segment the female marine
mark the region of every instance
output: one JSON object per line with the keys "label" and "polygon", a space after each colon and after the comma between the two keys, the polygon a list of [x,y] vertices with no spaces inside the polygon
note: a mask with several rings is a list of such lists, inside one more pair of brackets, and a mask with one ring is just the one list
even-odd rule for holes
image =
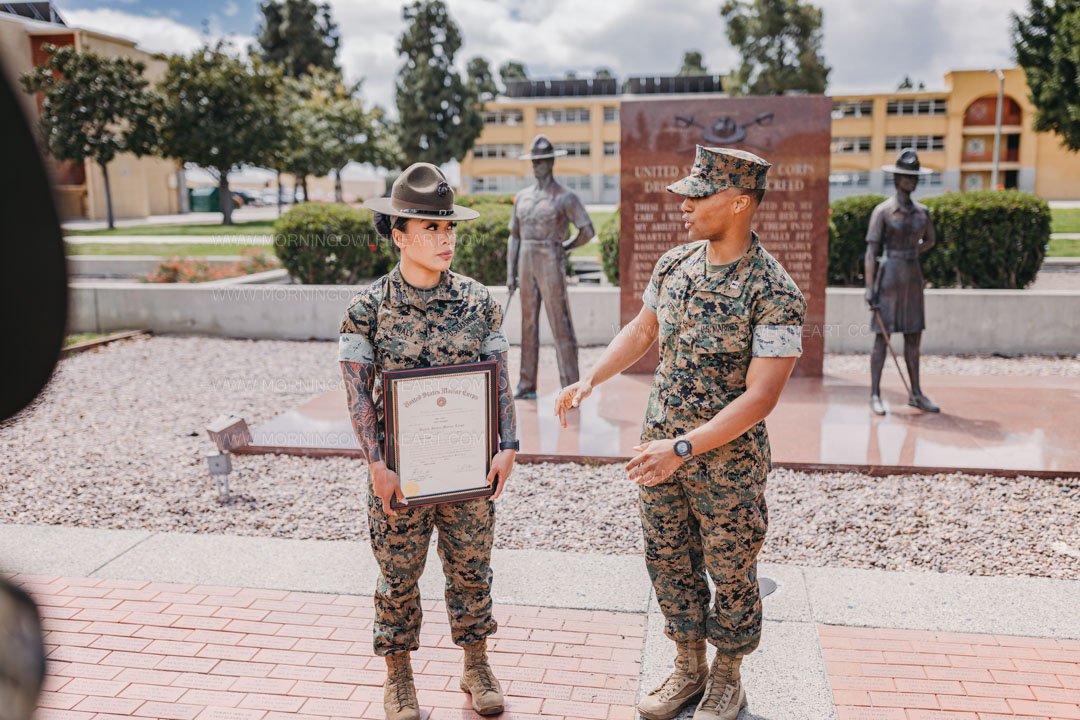
{"label": "female marine", "polygon": [[[453,641],[465,650],[461,689],[471,694],[473,709],[485,716],[503,711],[503,692],[486,659],[486,639],[497,630],[492,611],[490,562],[495,515],[493,502],[501,493],[513,469],[518,445],[507,364],[508,343],[501,329],[502,309],[483,284],[449,270],[456,244],[455,223],[476,218],[479,213],[453,203],[454,194],[441,171],[434,165],[416,162],[394,182],[390,197],[369,200],[364,206],[375,211],[376,229],[400,251],[400,263],[392,270],[356,295],[342,320],[339,351],[351,418],[369,467],[368,516],[371,545],[381,571],[375,595],[374,650],[388,662],[384,699],[387,720],[418,720],[420,715],[409,654],[418,649],[422,610],[418,586],[433,529],[438,528],[438,551],[447,581],[446,602]],[[394,510],[392,500],[404,500],[397,474],[387,467],[383,454],[384,430],[380,375],[387,370],[458,364],[492,359],[498,362],[499,453],[493,458],[487,482],[496,486],[492,497]]]}

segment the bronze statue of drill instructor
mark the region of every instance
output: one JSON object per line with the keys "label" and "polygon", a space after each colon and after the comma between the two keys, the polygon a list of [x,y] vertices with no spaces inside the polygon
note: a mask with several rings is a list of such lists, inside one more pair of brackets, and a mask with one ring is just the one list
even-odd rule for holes
{"label": "bronze statue of drill instructor", "polygon": [[[555,342],[562,388],[579,380],[577,345],[568,302],[566,272],[568,252],[591,241],[595,234],[591,220],[581,200],[553,177],[554,158],[567,154],[562,150],[556,150],[546,136],[537,135],[528,153],[519,157],[523,160],[531,160],[536,183],[516,194],[510,227],[507,258],[507,283],[511,293],[520,286],[522,315],[520,378],[514,395],[515,399],[536,399],[537,387],[540,306],[543,302]],[[578,233],[569,239],[569,226],[572,222]]]}
{"label": "bronze statue of drill instructor", "polygon": [[927,207],[914,201],[911,197],[921,176],[931,174],[931,170],[921,168],[916,151],[906,147],[899,154],[895,164],[883,166],[883,170],[892,174],[896,192],[894,196],[876,206],[872,213],[866,239],[865,270],[866,298],[871,310],[871,327],[876,334],[871,357],[871,409],[874,414],[885,415],[885,408],[880,396],[880,383],[887,350],[892,351],[888,336],[892,333],[902,333],[904,337],[904,358],[910,380],[908,404],[925,412],[939,412],[940,408],[921,391],[919,368],[921,335],[925,326],[924,307],[924,282],[919,257],[935,245],[935,233]]}

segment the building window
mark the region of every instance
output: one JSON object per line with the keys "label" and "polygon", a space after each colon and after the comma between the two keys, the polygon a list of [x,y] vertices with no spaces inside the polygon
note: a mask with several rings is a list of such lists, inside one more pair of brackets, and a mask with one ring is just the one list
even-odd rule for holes
{"label": "building window", "polygon": [[504,194],[515,193],[527,185],[531,178],[519,176],[499,175],[497,176],[482,176],[473,178],[471,184],[473,193],[483,193]]}
{"label": "building window", "polygon": [[608,157],[619,156],[620,154],[620,144],[617,142],[604,142],[604,155]]}
{"label": "building window", "polygon": [[941,99],[911,99],[891,100],[887,102],[887,114],[901,116],[936,115],[944,115],[947,111],[946,99]]}
{"label": "building window", "polygon": [[867,117],[872,117],[873,102],[868,100],[866,101],[844,101],[834,102],[832,113],[832,119]]}
{"label": "building window", "polygon": [[838,172],[829,174],[829,184],[833,187],[865,187],[869,186],[870,180],[870,172],[852,172]]}
{"label": "building window", "polygon": [[[935,171],[928,175],[919,176],[919,187],[940,187],[944,185],[943,173],[939,171]],[[893,186],[894,173],[885,173],[884,183],[887,188]]]}
{"label": "building window", "polygon": [[886,152],[897,152],[904,148],[913,148],[919,151],[939,151],[944,150],[944,136],[887,136],[885,146]]}
{"label": "building window", "polygon": [[479,144],[474,146],[473,151],[474,158],[480,159],[493,158],[516,158],[523,154],[523,147],[519,144]]}
{"label": "building window", "polygon": [[603,118],[605,123],[619,122],[619,107],[604,107],[603,112],[604,113]]}
{"label": "building window", "polygon": [[980,174],[970,174],[970,175],[965,176],[963,183],[965,191],[973,191],[982,190],[984,187],[984,177]]}
{"label": "building window", "polygon": [[865,153],[870,151],[871,138],[867,136],[862,136],[858,137],[834,137],[831,143],[831,153],[838,154],[846,154]]}
{"label": "building window", "polygon": [[523,124],[523,110],[498,110],[494,111],[484,111],[483,118],[485,124],[496,125],[516,126]]}
{"label": "building window", "polygon": [[590,143],[576,142],[574,143],[556,143],[554,148],[558,151],[565,151],[568,157],[590,157]]}
{"label": "building window", "polygon": [[604,175],[602,181],[603,183],[602,188],[604,191],[619,190],[620,186],[620,177],[617,175]]}
{"label": "building window", "polygon": [[536,122],[538,126],[548,125],[590,123],[590,112],[588,108],[584,107],[571,107],[569,108],[541,109],[537,111],[537,118]]}
{"label": "building window", "polygon": [[587,191],[591,191],[592,187],[592,177],[589,175],[565,175],[561,176],[556,176],[556,180],[568,189],[576,192]]}

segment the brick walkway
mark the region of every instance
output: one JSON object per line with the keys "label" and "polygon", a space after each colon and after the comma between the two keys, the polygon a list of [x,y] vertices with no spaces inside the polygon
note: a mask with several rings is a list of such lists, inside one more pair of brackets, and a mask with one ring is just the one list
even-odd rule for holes
{"label": "brick walkway", "polygon": [[[373,656],[371,645],[371,597],[114,580],[16,575],[11,578],[34,596],[45,619],[49,675],[36,720],[118,720],[131,717],[179,720],[322,720],[328,718],[382,718],[383,659]],[[643,648],[644,619],[641,615],[517,606],[496,606],[500,628],[491,648],[492,663],[507,692],[506,720],[539,717],[632,719]],[[421,650],[414,654],[414,668],[425,719],[477,718],[457,684],[462,652],[451,643],[443,602],[427,602]]]}
{"label": "brick walkway", "polygon": [[998,720],[1005,718],[1060,720],[1080,718],[1080,641],[994,635],[829,626],[818,626],[821,645],[840,720]]}

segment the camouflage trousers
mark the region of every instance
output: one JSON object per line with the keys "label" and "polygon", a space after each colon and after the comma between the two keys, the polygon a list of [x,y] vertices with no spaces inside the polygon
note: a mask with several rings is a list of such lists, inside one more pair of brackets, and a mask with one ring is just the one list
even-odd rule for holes
{"label": "camouflage trousers", "polygon": [[[725,654],[748,654],[758,646],[762,626],[762,609],[755,563],[767,531],[767,511],[764,494],[764,473],[750,473],[763,479],[751,482],[744,473],[724,473],[720,464],[711,464],[698,457],[681,466],[664,484],[639,489],[639,510],[644,536],[647,568],[665,619],[665,634],[677,643],[705,638]],[[715,600],[710,593],[706,572],[716,586]]]}
{"label": "camouflage trousers", "polygon": [[446,578],[445,598],[453,642],[460,645],[477,642],[493,634],[498,629],[492,614],[490,559],[494,535],[495,504],[486,498],[398,510],[397,518],[389,518],[383,510],[381,501],[371,493],[369,484],[368,520],[371,545],[380,569],[380,574],[375,593],[374,652],[382,656],[397,652],[418,650],[422,613],[418,581],[424,569],[433,529],[438,528],[437,548]]}

